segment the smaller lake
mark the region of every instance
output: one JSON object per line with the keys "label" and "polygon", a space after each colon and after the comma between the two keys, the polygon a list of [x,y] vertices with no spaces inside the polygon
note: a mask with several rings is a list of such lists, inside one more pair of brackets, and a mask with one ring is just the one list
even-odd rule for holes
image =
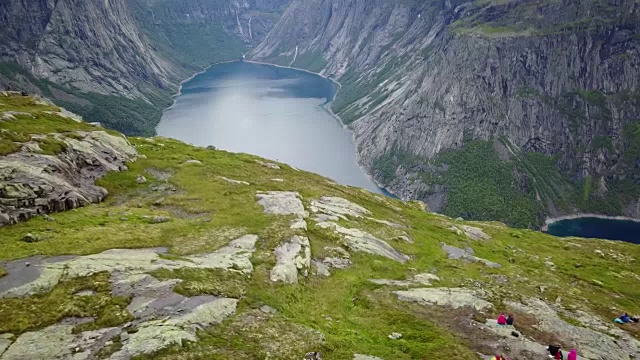
{"label": "smaller lake", "polygon": [[385,193],[366,174],[356,161],[356,150],[352,140],[352,134],[341,125],[324,107],[333,99],[337,89],[336,84],[318,75],[292,69],[247,62],[232,62],[212,66],[205,72],[184,83],[181,92],[173,106],[165,111],[157,129],[159,135],[174,138],[199,146],[213,145],[219,149],[252,154],[289,164],[298,168],[320,174],[343,184],[364,188],[377,193]]}
{"label": "smaller lake", "polygon": [[563,220],[549,224],[547,233],[555,236],[564,237],[573,236],[587,238],[593,238],[615,240],[623,241],[638,244],[640,244],[640,222],[621,220],[596,218],[591,217]]}

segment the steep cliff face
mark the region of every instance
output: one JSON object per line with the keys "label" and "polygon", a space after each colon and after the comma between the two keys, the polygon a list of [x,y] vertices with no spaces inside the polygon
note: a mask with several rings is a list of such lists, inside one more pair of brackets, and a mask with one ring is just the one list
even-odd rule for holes
{"label": "steep cliff face", "polygon": [[582,211],[639,216],[638,207],[640,177],[637,146],[640,112],[640,26],[640,5],[634,1],[601,2],[597,1],[497,1],[397,2],[345,0],[295,1],[276,28],[253,55],[284,64],[293,57],[314,59],[312,65],[298,64],[338,79],[343,86],[332,108],[353,129],[362,163],[376,179],[402,197],[425,199],[433,209],[457,216],[500,219],[521,226],[537,227],[544,215]]}
{"label": "steep cliff face", "polygon": [[143,80],[160,87],[166,87],[177,74],[172,73],[171,66],[154,52],[146,39],[137,30],[137,26],[124,1],[49,1],[21,2],[9,1],[2,4],[4,39],[3,60],[16,60],[38,78],[45,78],[55,83],[67,85],[83,91],[132,96],[141,96],[134,81]]}
{"label": "steep cliff face", "polygon": [[170,95],[176,91],[179,81],[210,63],[238,58],[248,47],[259,42],[277,21],[280,9],[287,4],[286,0],[260,1],[205,0],[180,1],[170,0],[113,0],[105,1],[41,0],[25,2],[11,0],[0,3],[0,86],[43,94],[71,110],[129,134],[152,134],[163,108],[171,103]]}

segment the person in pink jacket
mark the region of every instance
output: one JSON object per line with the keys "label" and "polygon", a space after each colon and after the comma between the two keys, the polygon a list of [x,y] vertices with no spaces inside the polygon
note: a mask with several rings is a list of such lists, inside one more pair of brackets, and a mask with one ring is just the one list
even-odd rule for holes
{"label": "person in pink jacket", "polygon": [[502,313],[501,313],[498,318],[497,321],[498,325],[499,325],[503,326],[507,324],[507,321],[505,315]]}
{"label": "person in pink jacket", "polygon": [[572,349],[569,354],[568,356],[568,360],[577,360],[577,353],[575,349]]}

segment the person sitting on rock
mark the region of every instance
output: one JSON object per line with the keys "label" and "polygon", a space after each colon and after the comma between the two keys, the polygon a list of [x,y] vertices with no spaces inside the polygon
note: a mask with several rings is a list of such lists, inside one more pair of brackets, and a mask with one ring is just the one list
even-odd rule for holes
{"label": "person sitting on rock", "polygon": [[621,321],[624,323],[629,323],[631,320],[628,314],[626,313],[624,313],[624,314],[620,316]]}
{"label": "person sitting on rock", "polygon": [[512,326],[513,326],[514,322],[514,318],[511,313],[507,316],[506,323],[507,325]]}
{"label": "person sitting on rock", "polygon": [[505,316],[502,312],[497,319],[497,324],[501,326],[503,326],[507,324],[507,321]]}
{"label": "person sitting on rock", "polygon": [[546,348],[549,352],[549,357],[553,359],[563,359],[562,354],[560,350],[560,346],[558,345],[550,345]]}
{"label": "person sitting on rock", "polygon": [[568,356],[568,360],[577,360],[577,351],[574,349],[572,349],[569,354]]}

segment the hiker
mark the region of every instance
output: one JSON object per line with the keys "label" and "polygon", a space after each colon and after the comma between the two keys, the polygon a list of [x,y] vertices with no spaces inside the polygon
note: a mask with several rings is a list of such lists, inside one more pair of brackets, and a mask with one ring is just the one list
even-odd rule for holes
{"label": "hiker", "polygon": [[498,318],[497,321],[498,325],[503,326],[507,324],[507,322],[506,318],[503,313],[501,313]]}
{"label": "hiker", "polygon": [[553,359],[563,360],[563,355],[560,349],[560,346],[558,345],[550,345],[547,347],[547,351],[548,349],[550,355],[549,357]]}
{"label": "hiker", "polygon": [[636,323],[640,322],[640,315],[635,315],[631,317],[631,321],[635,322]]}
{"label": "hiker", "polygon": [[506,324],[510,326],[513,326],[514,322],[514,318],[513,318],[512,314],[509,314],[506,320]]}
{"label": "hiker", "polygon": [[572,349],[569,354],[568,356],[568,360],[577,360],[577,353],[575,349]]}
{"label": "hiker", "polygon": [[629,323],[632,320],[626,312],[619,317],[614,320],[614,322],[621,324]]}

